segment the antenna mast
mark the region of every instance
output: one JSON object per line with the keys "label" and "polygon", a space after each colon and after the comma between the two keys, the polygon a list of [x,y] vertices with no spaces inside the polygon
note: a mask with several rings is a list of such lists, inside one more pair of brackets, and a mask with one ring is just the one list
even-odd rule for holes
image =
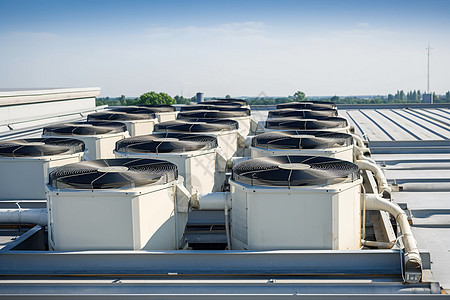
{"label": "antenna mast", "polygon": [[432,48],[430,48],[430,44],[428,42],[427,53],[427,93],[430,94],[430,50],[432,50]]}

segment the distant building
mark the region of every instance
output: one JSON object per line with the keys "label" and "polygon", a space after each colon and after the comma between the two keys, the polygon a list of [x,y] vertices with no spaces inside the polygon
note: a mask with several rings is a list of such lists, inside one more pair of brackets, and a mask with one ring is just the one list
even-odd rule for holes
{"label": "distant building", "polygon": [[199,91],[196,95],[196,102],[199,103],[203,102],[204,100],[204,94],[200,92]]}
{"label": "distant building", "polygon": [[422,103],[433,103],[433,94],[429,93],[424,93],[422,96]]}

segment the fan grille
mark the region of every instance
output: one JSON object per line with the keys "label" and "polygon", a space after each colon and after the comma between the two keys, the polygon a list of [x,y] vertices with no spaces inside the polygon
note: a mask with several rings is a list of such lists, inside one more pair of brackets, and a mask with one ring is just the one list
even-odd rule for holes
{"label": "fan grille", "polygon": [[252,138],[252,146],[267,149],[317,149],[332,148],[348,146],[353,144],[352,136],[344,133],[321,132],[319,131],[312,132],[306,131],[288,131],[278,132],[269,132],[258,135]]}
{"label": "fan grille", "polygon": [[348,126],[347,120],[343,118],[337,117],[329,117],[331,118],[309,119],[283,118],[269,119],[265,122],[265,127],[269,129],[275,129],[284,130],[282,129],[291,130],[308,130],[323,129],[344,128]]}
{"label": "fan grille", "polygon": [[250,109],[240,108],[230,111],[205,110],[191,111],[184,111],[179,113],[177,117],[177,119],[191,119],[206,118],[211,119],[224,118],[243,117],[250,116]]}
{"label": "fan grille", "polygon": [[231,98],[227,99],[215,99],[207,100],[201,103],[204,103],[216,105],[229,105],[230,103],[235,104],[241,104],[239,105],[244,106],[248,105],[248,103],[246,100],[240,99]]}
{"label": "fan grille", "polygon": [[336,107],[335,103],[331,102],[321,101],[306,101],[302,102],[292,102],[279,104],[277,105],[277,109],[291,108],[302,109],[313,109],[322,108],[333,109]]}
{"label": "fan grille", "polygon": [[83,122],[63,123],[51,125],[47,126],[43,128],[43,134],[46,135],[51,136],[55,135],[68,136],[78,135],[82,136],[87,135],[93,135],[108,134],[126,132],[127,128],[125,124],[118,122],[111,122],[93,121],[88,122]]}
{"label": "fan grille", "polygon": [[200,150],[206,150],[213,149],[218,147],[217,138],[212,136],[194,134],[172,133],[153,133],[153,134],[129,138],[123,139],[116,143],[116,151],[124,153],[179,153]]}
{"label": "fan grille", "polygon": [[[236,129],[236,121],[228,122],[226,121],[222,123],[220,119],[210,123],[204,122],[187,121],[181,120],[169,121],[161,123],[155,125],[155,131],[174,132],[207,132],[228,131]],[[235,122],[235,124],[231,122]]]}
{"label": "fan grille", "polygon": [[49,175],[49,184],[53,187],[59,189],[106,189],[131,188],[149,185],[162,185],[177,180],[178,176],[178,171],[176,165],[167,161],[151,159],[136,159],[123,158],[119,159],[109,159],[86,161],[63,166],[53,171]]}
{"label": "fan grille", "polygon": [[69,138],[31,138],[29,139],[20,139],[0,142],[0,156],[5,157],[39,157],[64,154],[71,154],[83,152],[85,149],[85,145],[83,141]]}
{"label": "fan grille", "polygon": [[338,115],[337,110],[333,109],[310,110],[308,109],[302,109],[284,108],[286,109],[271,110],[268,114],[268,118],[273,118],[296,117],[309,118],[322,117],[334,117]]}
{"label": "fan grille", "polygon": [[359,178],[359,174],[358,167],[353,163],[333,158],[314,156],[299,156],[272,156],[252,159],[239,163],[233,168],[232,175],[232,180],[242,183],[254,186],[281,186],[285,187],[319,185],[326,185],[338,183],[345,181],[353,181]]}
{"label": "fan grille", "polygon": [[171,106],[158,107],[152,106],[123,106],[121,107],[115,107],[111,108],[111,111],[120,112],[130,113],[135,114],[152,114],[162,112],[171,112],[175,111],[175,108]]}
{"label": "fan grille", "polygon": [[118,120],[127,121],[134,120],[144,120],[153,119],[156,117],[154,113],[149,111],[148,113],[138,113],[140,114],[122,112],[116,111],[112,111],[110,112],[102,112],[90,114],[88,116],[88,121],[92,121],[101,120],[99,121]]}
{"label": "fan grille", "polygon": [[175,112],[176,110],[176,108],[174,106],[165,104],[161,104],[159,105],[139,105],[136,107],[144,107],[149,109],[155,112]]}
{"label": "fan grille", "polygon": [[209,110],[228,111],[237,111],[242,109],[240,104],[234,104],[233,102],[233,105],[214,105],[200,104],[185,106],[181,107],[181,111],[186,111],[205,110]]}

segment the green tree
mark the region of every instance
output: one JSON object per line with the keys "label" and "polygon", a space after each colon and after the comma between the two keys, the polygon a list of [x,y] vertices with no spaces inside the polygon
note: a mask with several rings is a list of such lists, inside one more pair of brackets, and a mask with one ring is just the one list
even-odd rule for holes
{"label": "green tree", "polygon": [[336,96],[331,97],[330,101],[336,103],[341,99],[339,97],[335,95]]}
{"label": "green tree", "polygon": [[301,91],[298,91],[293,95],[294,101],[303,101],[307,98],[306,97],[305,93]]}
{"label": "green tree", "polygon": [[231,99],[231,96],[229,95],[227,95],[226,94],[225,99]]}
{"label": "green tree", "polygon": [[167,94],[165,93],[157,93],[153,91],[152,92],[148,92],[141,95],[136,103],[142,105],[148,105],[169,104],[174,104],[176,103],[175,99],[174,99]]}

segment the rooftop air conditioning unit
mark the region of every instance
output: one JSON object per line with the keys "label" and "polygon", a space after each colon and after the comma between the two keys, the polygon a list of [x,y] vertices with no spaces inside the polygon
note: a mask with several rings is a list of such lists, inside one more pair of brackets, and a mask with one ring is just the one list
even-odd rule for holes
{"label": "rooftop air conditioning unit", "polygon": [[174,250],[181,246],[185,226],[187,221],[188,193],[180,202],[180,185],[177,181],[177,169],[175,165],[166,161],[147,159],[128,159],[113,159],[86,161],[61,167],[50,173],[48,186],[49,244],[51,250],[62,251],[95,250]]}
{"label": "rooftop air conditioning unit", "polygon": [[294,117],[309,118],[313,119],[317,117],[334,117],[338,116],[337,110],[335,109],[304,109],[284,108],[286,109],[281,109],[273,110],[269,111],[268,116],[268,118],[279,118]]}
{"label": "rooftop air conditioning unit", "polygon": [[331,102],[321,101],[311,101],[307,100],[309,101],[295,102],[291,102],[279,104],[277,105],[277,109],[291,108],[300,109],[315,109],[322,108],[335,109],[336,107],[335,103]]}
{"label": "rooftop air conditioning unit", "polygon": [[144,114],[153,113],[157,116],[158,122],[163,122],[168,121],[175,120],[177,115],[175,107],[168,105],[140,105],[136,106],[127,106],[115,107],[111,108],[112,111],[116,111],[129,113],[136,114]]}
{"label": "rooftop air conditioning unit", "polygon": [[230,110],[229,111],[209,110],[183,111],[178,114],[177,119],[186,120],[201,119],[199,118],[208,119],[231,119],[239,122],[239,128],[238,130],[239,134],[245,138],[249,134],[251,125],[251,111],[248,109],[244,109],[240,109]]}
{"label": "rooftop air conditioning unit", "polygon": [[351,135],[343,133],[322,131],[274,131],[258,135],[252,138],[251,151],[251,157],[254,158],[281,155],[306,155],[331,157],[354,162],[353,139]]}
{"label": "rooftop air conditioning unit", "polygon": [[105,112],[101,112],[89,114],[87,120],[90,121],[117,121],[126,124],[128,132],[132,136],[136,136],[141,135],[148,134],[153,132],[154,126],[157,122],[156,115],[152,112],[135,114],[135,113],[118,112],[110,111]]}
{"label": "rooftop air conditioning unit", "polygon": [[313,156],[272,156],[268,157],[251,159],[237,164],[233,169],[231,184],[232,210],[231,233],[232,248],[242,250],[275,250],[279,249],[302,250],[360,250],[360,217],[361,213],[360,200],[361,179],[359,179],[358,167],[353,163],[332,158]]}
{"label": "rooftop air conditioning unit", "polygon": [[224,119],[201,119],[190,121],[178,120],[160,123],[155,125],[155,132],[167,132],[188,133],[216,136],[218,144],[227,160],[231,158],[237,152],[238,138],[238,128],[239,124],[237,121]]}
{"label": "rooftop air conditioning unit", "polygon": [[217,138],[212,136],[195,134],[171,133],[154,133],[149,135],[134,137],[121,140],[116,143],[115,153],[117,157],[162,159],[174,163],[178,168],[179,175],[183,176],[185,180],[185,186],[191,194],[198,193],[206,193],[220,191],[225,180],[225,173],[219,172],[218,153],[218,149]]}
{"label": "rooftop air conditioning unit", "polygon": [[305,130],[319,130],[332,131],[346,133],[350,133],[350,126],[345,118],[337,117],[319,118],[321,119],[303,119],[290,117],[288,118],[283,118],[267,119],[265,123],[265,131],[270,131]]}
{"label": "rooftop air conditioning unit", "polygon": [[228,111],[233,111],[246,110],[246,108],[242,108],[239,104],[227,105],[221,105],[201,104],[196,104],[194,105],[188,105],[180,107],[181,112],[182,111],[186,111],[205,110],[209,110]]}
{"label": "rooftop air conditioning unit", "polygon": [[46,126],[43,130],[43,137],[72,137],[84,141],[87,151],[86,155],[88,160],[114,158],[115,156],[113,152],[116,142],[121,139],[129,137],[126,125],[124,123],[116,122],[89,121],[87,122],[63,123]]}
{"label": "rooftop air conditioning unit", "polygon": [[215,99],[207,100],[203,102],[202,103],[206,105],[222,105],[231,106],[238,105],[243,108],[250,108],[247,101],[242,99],[228,98],[230,99]]}
{"label": "rooftop air conditioning unit", "polygon": [[64,138],[31,138],[18,140],[4,141],[0,142],[0,199],[5,200],[42,200],[46,199],[45,190],[45,185],[48,181],[48,175],[50,171],[62,165],[79,162],[84,153],[85,147],[84,143],[80,140]]}

